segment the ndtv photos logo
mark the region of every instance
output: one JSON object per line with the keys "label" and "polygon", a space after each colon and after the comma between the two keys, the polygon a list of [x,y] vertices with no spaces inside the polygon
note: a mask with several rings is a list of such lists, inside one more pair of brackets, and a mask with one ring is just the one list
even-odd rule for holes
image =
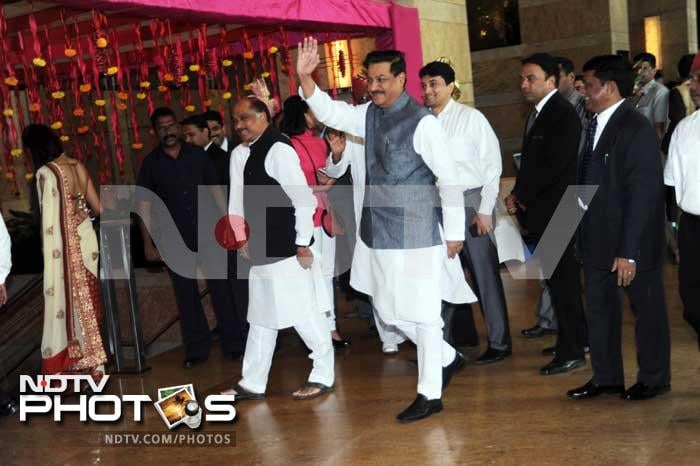
{"label": "ndtv photos logo", "polygon": [[[54,421],[61,422],[66,413],[77,413],[81,422],[114,422],[121,419],[124,403],[133,405],[133,421],[138,422],[142,421],[143,405],[152,403],[169,430],[183,423],[194,429],[200,426],[203,417],[207,422],[232,422],[237,414],[232,404],[235,399],[234,395],[211,394],[204,399],[205,415],[196,398],[193,384],[158,388],[158,399],[155,403],[149,395],[123,395],[101,394],[106,386],[110,376],[105,374],[98,382],[88,375],[39,375],[35,377],[20,375],[19,420],[25,423],[30,415],[42,415],[53,413]],[[82,385],[86,385],[93,391],[94,395],[81,394]],[[66,399],[63,395],[72,393],[79,394],[77,401]]]}

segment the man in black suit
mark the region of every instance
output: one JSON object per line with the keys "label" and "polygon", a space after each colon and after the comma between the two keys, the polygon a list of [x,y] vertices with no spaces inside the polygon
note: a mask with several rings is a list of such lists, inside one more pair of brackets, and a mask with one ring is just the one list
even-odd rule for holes
{"label": "man in black suit", "polygon": [[[605,393],[618,394],[629,400],[649,399],[670,390],[670,346],[669,327],[664,295],[662,268],[665,242],[664,229],[664,196],[662,168],[658,155],[658,141],[654,127],[624,99],[632,93],[633,83],[632,67],[623,57],[609,55],[592,58],[583,68],[588,110],[595,114],[587,131],[586,142],[579,166],[579,183],[599,186],[592,200],[587,206],[579,199],[579,206],[586,211],[579,233],[580,251],[584,266],[585,290],[593,378],[583,386],[568,392],[568,396],[575,399],[591,398]],[[621,286],[627,293],[635,319],[635,335],[639,368],[637,382],[625,392],[621,343],[622,305],[619,290]]]}
{"label": "man in black suit", "polygon": [[[557,90],[559,73],[558,63],[550,55],[539,53],[523,60],[520,78],[522,95],[535,106],[529,116],[523,142],[521,165],[513,192],[506,199],[509,212],[518,216],[527,243],[537,245],[568,186],[575,184],[577,155],[581,131],[581,124],[574,108]],[[553,360],[540,370],[541,375],[551,375],[570,371],[585,364],[583,345],[584,322],[578,266],[573,253],[573,241],[570,241],[551,276],[546,280],[550,290],[559,327]]]}
{"label": "man in black suit", "polygon": [[206,151],[214,165],[222,185],[228,186],[230,182],[229,165],[230,155],[213,142],[207,121],[203,115],[195,115],[187,118],[181,122],[181,126],[184,138],[186,142],[200,147]]}
{"label": "man in black suit", "polygon": [[[221,193],[227,199],[230,186],[230,154],[220,148],[212,137],[205,115],[195,115],[184,119],[181,123],[182,132],[186,142],[200,147],[205,150],[215,168],[218,184],[226,187],[226,192]],[[248,300],[247,280],[239,280],[235,278],[237,265],[235,251],[228,251],[228,264],[230,288],[229,292],[231,301],[234,305],[237,320],[241,333],[246,337],[248,325],[246,319],[247,304]],[[221,326],[221,321],[217,312],[217,326],[211,331],[216,338],[224,338]]]}

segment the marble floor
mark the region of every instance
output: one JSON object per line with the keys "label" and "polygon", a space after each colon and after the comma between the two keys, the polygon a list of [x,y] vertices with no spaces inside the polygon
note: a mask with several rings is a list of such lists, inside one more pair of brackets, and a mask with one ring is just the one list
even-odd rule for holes
{"label": "marble floor", "polygon": [[[445,410],[427,420],[407,425],[398,424],[393,417],[415,398],[416,368],[410,362],[416,351],[405,343],[397,356],[383,356],[376,335],[369,332],[366,321],[341,318],[342,331],[353,342],[350,349],[336,355],[336,390],[328,396],[304,402],[291,400],[291,392],[303,383],[311,364],[297,336],[284,333],[280,350],[274,359],[266,400],[236,403],[237,417],[233,423],[204,423],[198,433],[233,433],[233,441],[227,446],[105,446],[104,433],[163,433],[168,431],[153,406],[145,406],[143,422],[133,422],[133,412],[127,408],[122,420],[112,424],[80,423],[74,414],[58,425],[48,416],[36,416],[21,424],[17,416],[0,421],[0,465],[107,465],[134,466],[263,464],[268,465],[461,465],[700,465],[700,352],[689,327],[682,322],[675,267],[666,267],[667,298],[672,332],[672,392],[659,398],[642,402],[627,402],[613,397],[577,402],[566,399],[566,390],[585,383],[591,375],[590,365],[572,373],[548,377],[538,376],[538,369],[549,360],[539,352],[553,343],[553,336],[529,341],[519,336],[520,329],[532,325],[532,312],[540,289],[536,281],[515,281],[504,275],[514,343],[513,356],[498,364],[483,366],[470,364],[455,377],[443,398]],[[192,383],[200,400],[236,381],[242,362],[225,360],[215,351],[208,362],[189,370],[181,369],[182,351],[178,348],[150,360],[151,371],[143,375],[113,375],[105,392],[116,394],[149,394],[155,401],[157,388]],[[625,312],[624,345],[628,385],[634,383],[636,370],[631,313]],[[351,312],[354,303],[341,299],[340,316]],[[473,360],[484,347],[465,351]],[[193,432],[185,426],[177,426],[174,432],[186,434]],[[480,334],[485,333],[482,321],[477,317]]]}

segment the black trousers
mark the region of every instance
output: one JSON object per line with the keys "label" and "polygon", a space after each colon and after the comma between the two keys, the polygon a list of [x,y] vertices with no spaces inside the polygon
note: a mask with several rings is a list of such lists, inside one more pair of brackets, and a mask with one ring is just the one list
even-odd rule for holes
{"label": "black trousers", "polygon": [[[207,358],[211,347],[211,332],[201,303],[198,280],[181,276],[169,269],[174,289],[180,316],[180,326],[187,359]],[[222,348],[225,353],[243,350],[245,345],[243,322],[236,313],[231,285],[227,279],[208,279],[207,284],[220,331]]]}
{"label": "black trousers", "polygon": [[551,296],[558,324],[558,329],[556,345],[556,361],[562,361],[584,358],[584,350],[586,326],[583,309],[580,276],[580,270],[574,254],[573,242],[571,242],[565,250],[550,278],[546,280]]}
{"label": "black trousers", "polygon": [[679,291],[684,307],[683,318],[695,330],[700,341],[700,216],[695,216],[684,212],[680,217],[679,238],[679,248],[681,259],[679,266]]}
{"label": "black trousers", "polygon": [[[617,286],[617,273],[584,265],[586,308],[594,383],[601,385],[624,385],[624,375],[621,345],[622,323],[622,289]],[[632,311],[635,317],[635,339],[637,351],[637,361],[639,368],[637,380],[651,386],[664,385],[670,383],[670,342],[668,316],[665,304],[662,267],[638,273],[630,285],[624,289],[630,301]]]}

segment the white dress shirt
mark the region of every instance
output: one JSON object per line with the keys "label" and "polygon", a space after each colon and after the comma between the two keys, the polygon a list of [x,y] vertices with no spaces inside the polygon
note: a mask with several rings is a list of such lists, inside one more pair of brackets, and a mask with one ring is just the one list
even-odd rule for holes
{"label": "white dress shirt", "polygon": [[214,142],[212,141],[210,141],[204,148],[205,152],[206,150],[207,152],[210,147]]}
{"label": "white dress shirt", "polygon": [[597,124],[596,131],[594,137],[594,141],[593,148],[594,150],[607,124],[612,116],[618,108],[625,101],[622,99],[611,106],[598,114],[596,114],[597,118],[596,117]]}
{"label": "white dress shirt", "polygon": [[229,143],[227,137],[224,137],[223,141],[220,147],[222,150],[228,153]]}
{"label": "white dress shirt", "polygon": [[[295,211],[296,245],[309,245],[314,231],[313,217],[317,204],[317,200],[308,184],[301,168],[299,157],[291,146],[277,142],[270,149],[265,160],[265,169],[268,175],[277,181],[291,201]],[[235,148],[230,159],[230,172],[231,188],[229,198],[229,214],[245,218],[243,198],[244,194],[244,168],[250,155],[250,148],[256,141],[250,144],[241,144]],[[240,225],[233,225],[237,237],[244,237]]]}
{"label": "white dress shirt", "polygon": [[678,124],[673,133],[669,148],[669,152],[664,171],[664,180],[666,185],[675,187],[676,202],[682,210],[693,215],[700,215],[700,110],[696,110],[693,114],[685,118]]}
{"label": "white dress shirt", "polygon": [[10,272],[12,264],[11,259],[11,240],[2,216],[0,214],[0,285],[5,284],[6,279]]}
{"label": "white dress shirt", "polygon": [[502,171],[502,159],[498,139],[488,121],[480,111],[450,99],[447,105],[436,117],[445,131],[451,156],[455,157],[458,174],[458,179],[464,190],[482,187],[481,192],[481,200],[478,212],[482,214],[490,215],[493,211],[498,196],[500,179]]}

